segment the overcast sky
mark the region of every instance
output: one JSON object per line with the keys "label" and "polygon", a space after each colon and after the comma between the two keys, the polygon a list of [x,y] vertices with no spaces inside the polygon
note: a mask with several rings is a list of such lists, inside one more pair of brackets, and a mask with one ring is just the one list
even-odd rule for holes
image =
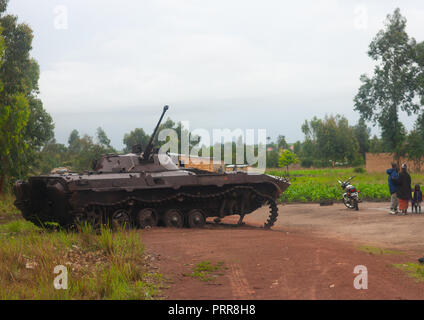
{"label": "overcast sky", "polygon": [[[371,40],[382,27],[386,16],[398,7],[407,19],[407,32],[418,41],[424,41],[424,2],[420,0],[385,1],[325,0],[268,1],[194,0],[123,0],[119,1],[99,0],[10,0],[8,12],[18,15],[20,22],[27,22],[34,32],[32,56],[39,62],[41,70],[40,82],[41,98],[46,109],[54,118],[56,139],[64,144],[73,128],[93,136],[98,126],[103,127],[115,147],[121,148],[123,135],[137,127],[143,127],[148,133],[152,130],[165,103],[171,106],[167,114],[174,120],[190,121],[190,129],[202,128],[265,129],[273,139],[279,134],[285,135],[288,142],[302,140],[301,124],[314,116],[322,117],[326,114],[343,114],[354,125],[360,116],[353,110],[353,99],[360,85],[359,76],[372,71],[373,63],[366,53]],[[413,120],[403,116],[407,129],[411,128]]]}

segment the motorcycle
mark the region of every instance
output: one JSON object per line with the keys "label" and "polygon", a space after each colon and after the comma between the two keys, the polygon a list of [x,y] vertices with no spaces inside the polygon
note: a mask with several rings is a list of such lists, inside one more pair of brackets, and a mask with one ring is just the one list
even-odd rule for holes
{"label": "motorcycle", "polygon": [[343,202],[346,207],[350,209],[360,210],[359,209],[358,203],[360,202],[359,195],[359,191],[351,184],[351,180],[356,177],[354,176],[353,176],[346,180],[347,181],[342,181],[338,180],[338,182],[341,186],[342,190],[344,190],[343,197]]}

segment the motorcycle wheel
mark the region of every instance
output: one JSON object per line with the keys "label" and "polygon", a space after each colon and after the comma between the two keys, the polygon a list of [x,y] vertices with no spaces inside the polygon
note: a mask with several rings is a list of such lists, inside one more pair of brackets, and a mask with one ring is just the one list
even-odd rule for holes
{"label": "motorcycle wheel", "polygon": [[349,209],[353,209],[355,208],[354,204],[352,204],[350,200],[346,198],[343,198],[343,202],[345,206]]}

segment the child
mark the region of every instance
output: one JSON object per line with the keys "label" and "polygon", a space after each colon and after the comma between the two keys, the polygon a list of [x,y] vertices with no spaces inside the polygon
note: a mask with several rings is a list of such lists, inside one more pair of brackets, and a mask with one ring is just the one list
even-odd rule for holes
{"label": "child", "polygon": [[417,214],[419,209],[419,213],[421,213],[421,203],[423,199],[423,195],[419,185],[417,185],[419,184],[415,185],[415,189],[413,194],[412,203],[412,212],[414,212],[414,207]]}

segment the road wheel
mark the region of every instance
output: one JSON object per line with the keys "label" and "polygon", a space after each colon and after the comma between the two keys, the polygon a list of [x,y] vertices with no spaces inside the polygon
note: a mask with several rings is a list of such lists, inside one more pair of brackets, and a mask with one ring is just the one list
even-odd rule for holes
{"label": "road wheel", "polygon": [[126,229],[128,229],[130,226],[130,216],[128,211],[124,209],[117,209],[112,215],[112,222],[111,220],[112,227],[113,229],[117,229],[120,227]]}
{"label": "road wheel", "polygon": [[[92,226],[93,230],[99,230],[101,227],[103,223],[103,213],[100,207],[94,206],[90,206],[87,210],[85,214],[85,216],[86,222]],[[78,221],[78,223],[85,222],[83,221]]]}
{"label": "road wheel", "polygon": [[165,226],[169,227],[182,228],[184,224],[184,221],[183,216],[180,211],[179,211],[175,209],[171,209],[167,211],[166,211],[164,215],[164,219]]}
{"label": "road wheel", "polygon": [[188,227],[193,228],[203,228],[206,222],[205,217],[202,211],[197,209],[196,209],[189,211],[187,218],[187,223]]}
{"label": "road wheel", "polygon": [[157,225],[158,221],[156,211],[150,208],[144,208],[146,209],[141,209],[138,213],[136,219],[138,227],[142,228],[149,227],[153,227]]}

